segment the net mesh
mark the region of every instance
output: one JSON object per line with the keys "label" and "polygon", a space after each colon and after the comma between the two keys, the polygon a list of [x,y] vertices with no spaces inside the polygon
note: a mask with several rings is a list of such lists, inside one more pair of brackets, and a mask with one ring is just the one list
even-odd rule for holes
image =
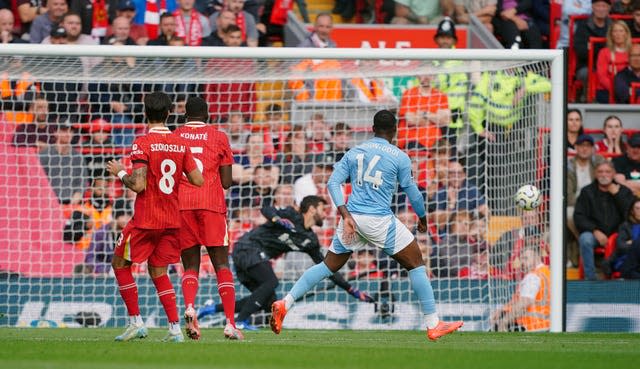
{"label": "net mesh", "polygon": [[[0,269],[3,273],[1,307],[7,314],[0,325],[124,325],[126,313],[119,298],[109,262],[117,235],[127,218],[136,194],[123,188],[120,182],[106,176],[105,161],[118,158],[130,166],[127,155],[134,137],[144,133],[143,94],[158,90],[168,92],[175,103],[167,124],[173,129],[184,122],[184,103],[189,96],[201,96],[209,103],[210,121],[228,134],[237,163],[233,166],[234,184],[227,193],[230,245],[247,231],[267,221],[260,213],[261,206],[297,206],[305,195],[318,194],[327,198],[325,161],[336,161],[350,148],[371,137],[372,116],[380,109],[390,109],[400,117],[397,144],[412,157],[414,176],[429,208],[429,233],[416,235],[433,283],[440,317],[465,320],[467,329],[486,330],[491,327],[490,311],[511,299],[515,284],[522,276],[520,255],[525,245],[537,245],[548,263],[546,203],[535,211],[522,212],[515,208],[514,195],[520,185],[533,184],[548,194],[548,129],[550,125],[550,86],[548,62],[425,60],[282,60],[113,57],[2,57],[0,61],[2,102],[0,145],[0,191],[4,204],[0,209]],[[292,328],[420,328],[423,322],[404,269],[382,252],[373,248],[357,252],[341,272],[352,284],[376,298],[376,304],[360,303],[329,282],[323,283],[296,305],[285,323]],[[292,252],[272,261],[281,282],[276,293],[281,297],[312,262],[306,254]],[[134,267],[140,287],[140,304],[151,326],[165,318],[142,264]],[[198,306],[208,299],[219,301],[212,267],[204,252]],[[417,218],[401,191],[392,202],[392,211],[415,233]],[[325,252],[339,219],[333,206],[316,232]],[[202,326],[223,324],[223,315],[201,321]],[[183,268],[176,264],[170,270],[177,286]],[[254,324],[264,324],[265,312],[254,315]],[[247,289],[237,288],[239,298],[249,293]]]}

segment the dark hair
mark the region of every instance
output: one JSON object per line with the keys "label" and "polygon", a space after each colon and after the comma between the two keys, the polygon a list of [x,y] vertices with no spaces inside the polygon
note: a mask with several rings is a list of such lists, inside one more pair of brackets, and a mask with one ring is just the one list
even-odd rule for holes
{"label": "dark hair", "polygon": [[76,16],[82,20],[82,18],[79,13],[73,12],[74,11],[69,11],[63,15],[60,21],[61,24],[67,17],[72,16]]}
{"label": "dark hair", "polygon": [[395,115],[391,112],[387,110],[381,110],[374,115],[373,122],[373,126],[374,132],[390,132],[396,129],[396,125],[397,121]]}
{"label": "dark hair", "polygon": [[572,108],[567,110],[567,118],[570,113],[577,113],[580,117],[581,120],[583,120],[583,116],[581,111],[578,109]]}
{"label": "dark hair", "polygon": [[230,25],[225,28],[227,29],[224,29],[224,33],[227,34],[228,34],[232,32],[241,32],[242,30],[238,26],[234,24],[230,24]]}
{"label": "dark hair", "polygon": [[265,112],[265,114],[282,114],[282,106],[279,104],[273,103],[275,104],[270,104],[266,107]]}
{"label": "dark hair", "polygon": [[[628,210],[627,216],[627,220],[632,221],[633,217],[633,213],[634,207],[636,203],[640,202],[640,197],[635,197],[631,202],[630,206]],[[640,219],[635,219],[635,222],[640,221]]]}
{"label": "dark hair", "polygon": [[333,133],[334,135],[339,134],[347,134],[351,132],[351,127],[347,124],[343,122],[338,122],[334,127]]}
{"label": "dark hair", "polygon": [[160,22],[164,19],[171,17],[173,17],[175,16],[171,13],[167,11],[163,12],[160,16],[159,21],[160,19]]}
{"label": "dark hair", "polygon": [[300,204],[300,213],[304,214],[308,211],[310,207],[316,207],[320,204],[327,204],[327,201],[323,198],[318,196],[312,195],[303,198]]}
{"label": "dark hair", "polygon": [[154,123],[164,123],[168,116],[173,104],[171,100],[167,94],[163,92],[159,91],[155,91],[151,93],[146,95],[144,99],[144,104],[145,114],[149,122]]}
{"label": "dark hair", "polygon": [[188,119],[198,119],[206,122],[208,119],[208,105],[206,101],[200,97],[196,96],[191,96],[186,100],[185,109],[185,114]]}
{"label": "dark hair", "polygon": [[284,153],[287,161],[293,160],[293,152],[292,154],[293,146],[293,139],[297,134],[301,134],[306,141],[305,131],[303,125],[293,125],[290,132],[289,132],[283,145],[283,155]]}

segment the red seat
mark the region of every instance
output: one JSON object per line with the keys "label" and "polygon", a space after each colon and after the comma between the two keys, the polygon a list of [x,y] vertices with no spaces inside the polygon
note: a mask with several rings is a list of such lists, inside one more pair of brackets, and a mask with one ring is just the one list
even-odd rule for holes
{"label": "red seat", "polygon": [[[614,252],[616,248],[616,243],[618,234],[617,232],[610,235],[608,239],[607,243],[604,247],[600,246],[594,248],[594,255],[602,255],[605,260],[610,258]],[[582,258],[580,258],[579,269],[579,275],[580,279],[584,279],[584,273],[583,269]],[[614,271],[610,277],[610,279],[616,279],[621,277],[621,272]]]}
{"label": "red seat", "polygon": [[577,92],[578,91],[584,88],[582,81],[576,81],[575,79],[577,63],[577,57],[575,52],[574,41],[575,23],[579,20],[587,19],[589,15],[573,15],[569,17],[569,37],[568,60],[568,69],[567,73],[568,85],[568,98],[569,102],[576,102]]}
{"label": "red seat", "polygon": [[[598,44],[606,44],[606,37],[590,37],[588,43],[588,67],[587,98],[587,102],[591,103],[595,101],[596,90],[597,86],[597,77],[595,65],[597,60],[598,55],[595,55],[595,46]],[[614,102],[613,95],[613,91],[614,90],[610,89],[609,94],[609,102],[612,103]]]}
{"label": "red seat", "polygon": [[630,86],[630,96],[629,103],[632,104],[640,104],[640,97],[638,93],[639,90],[640,92],[640,82],[632,82]]}

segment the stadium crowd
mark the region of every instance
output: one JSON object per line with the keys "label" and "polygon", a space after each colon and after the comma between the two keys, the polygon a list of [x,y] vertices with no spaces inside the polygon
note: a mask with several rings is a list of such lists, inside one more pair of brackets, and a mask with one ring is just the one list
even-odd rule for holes
{"label": "stadium crowd", "polygon": [[[393,105],[400,119],[397,144],[412,156],[416,180],[429,209],[430,230],[420,245],[434,277],[521,279],[519,253],[529,244],[539,245],[542,259],[548,260],[548,222],[537,211],[521,214],[521,228],[507,231],[492,245],[485,231],[493,210],[513,207],[498,191],[515,185],[501,179],[509,175],[494,161],[518,143],[510,129],[522,123],[523,108],[544,100],[551,87],[549,76],[527,71],[522,74],[511,71],[487,72],[473,76],[457,72],[417,76],[392,82],[368,77],[334,80],[289,80],[286,84],[287,95],[279,101],[261,102],[256,82],[102,82],[32,81],[29,61],[16,56],[2,59],[0,69],[21,77],[12,79],[4,72],[0,86],[3,119],[17,123],[14,146],[36,148],[52,188],[66,213],[65,240],[87,252],[86,263],[78,267],[78,273],[107,273],[114,235],[131,216],[133,193],[106,179],[104,163],[123,157],[142,127],[144,94],[159,89],[171,95],[175,105],[169,120],[171,130],[184,123],[184,103],[189,96],[200,95],[209,103],[210,121],[227,134],[234,153],[233,184],[227,193],[231,241],[266,221],[259,211],[265,207],[297,207],[305,196],[318,195],[331,203],[325,186],[333,165],[364,133],[344,122],[329,121],[321,111],[311,113],[304,121],[291,122],[288,109],[293,101],[342,101]],[[203,46],[269,47],[282,41],[287,9],[278,1],[236,0],[212,1],[186,0],[148,1],[21,0],[0,2],[1,43]],[[615,115],[604,120],[602,132],[584,132],[580,111],[572,110],[567,115],[569,226],[575,240],[568,245],[570,267],[584,266],[584,278],[597,279],[595,264],[600,264],[602,276],[637,276],[638,260],[632,260],[640,246],[639,219],[631,206],[634,193],[640,194],[640,134],[623,130],[623,122]],[[565,1],[557,46],[571,48],[570,90],[576,89],[575,101],[635,103],[640,79],[640,46],[633,41],[640,33],[640,1]],[[550,48],[549,1],[494,0],[386,1],[381,2],[336,0],[333,13],[367,22],[437,25],[435,41],[440,48],[453,48],[457,42],[456,25],[469,23],[469,14],[474,14],[506,48]],[[171,69],[173,60],[141,61],[131,58],[82,58],[65,60],[80,74],[133,76],[143,67],[159,72]],[[369,249],[357,254],[346,277],[378,278],[400,272],[396,265]],[[337,47],[331,36],[333,17],[323,12],[315,18],[312,31],[300,47]],[[339,69],[345,66],[334,60],[304,60],[291,68],[297,72]],[[394,211],[413,230],[417,220],[408,209],[408,200],[400,194],[393,202]],[[328,246],[338,218],[331,208],[324,226],[317,230],[322,245]],[[234,74],[271,66],[249,61],[232,66]],[[219,65],[194,62],[180,67],[211,74]],[[595,201],[608,202],[613,218],[592,207]],[[305,0],[297,0],[304,21],[309,21]],[[471,132],[468,145],[457,142],[467,129]],[[614,247],[621,226],[628,237]],[[456,61],[446,61],[439,67],[456,69]],[[589,36],[605,38],[593,47]],[[594,261],[593,253],[606,256],[604,262]]]}

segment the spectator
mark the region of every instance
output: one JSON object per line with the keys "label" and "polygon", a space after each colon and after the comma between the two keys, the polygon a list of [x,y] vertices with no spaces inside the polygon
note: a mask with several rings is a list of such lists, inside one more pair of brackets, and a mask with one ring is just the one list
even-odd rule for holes
{"label": "spectator", "polygon": [[603,261],[603,269],[604,273],[607,277],[611,277],[613,272],[623,272],[625,261],[630,256],[632,249],[640,247],[640,198],[636,197],[629,208],[629,211],[624,221],[618,228],[615,248],[610,256]]}
{"label": "spectator", "polygon": [[628,27],[624,21],[614,21],[607,32],[607,38],[606,47],[600,50],[597,58],[596,69],[597,78],[596,95],[596,102],[606,104],[610,102],[610,93],[613,93],[613,81],[616,74],[628,67],[629,55],[631,44],[631,37]]}
{"label": "spectator", "polygon": [[104,225],[93,232],[89,248],[86,252],[85,257],[85,270],[91,273],[101,275],[108,274],[111,270],[111,262],[113,255],[113,249],[120,234],[132,216],[132,209],[125,199],[118,199],[113,203],[112,220],[105,223]]}
{"label": "spectator", "polygon": [[[82,33],[81,17],[77,14],[72,12],[68,12],[63,15],[60,25],[67,31],[67,40],[69,44],[90,45],[94,45],[98,44],[98,39]],[[85,58],[82,63],[89,69],[99,62],[99,59],[93,58]],[[46,37],[42,42],[42,44],[51,44],[50,37]]]}
{"label": "spectator", "polygon": [[338,122],[334,127],[332,136],[331,141],[331,147],[330,151],[335,157],[336,162],[341,160],[342,158],[350,148],[350,147],[353,142],[353,132],[351,127],[347,124],[343,122]]}
{"label": "spectator", "polygon": [[597,280],[596,267],[594,259],[594,248],[600,246],[604,247],[608,241],[608,237],[618,229],[619,225],[623,222],[633,198],[633,193],[628,188],[613,181],[615,170],[612,163],[605,161],[596,166],[596,179],[589,185],[583,188],[576,202],[574,213],[574,221],[579,234],[579,244],[585,278],[589,280]]}
{"label": "spectator", "polygon": [[632,19],[628,21],[628,24],[632,38],[640,38],[640,2],[634,1],[632,6],[632,10],[630,14],[632,15]]}
{"label": "spectator", "polygon": [[108,161],[117,159],[114,156],[113,145],[110,134],[111,128],[111,124],[106,120],[98,118],[91,122],[89,129],[90,133],[90,137],[88,139],[83,145],[87,152],[85,158],[88,171],[91,178],[96,178],[108,176],[108,173],[105,172],[106,164]]}
{"label": "spectator", "polygon": [[276,103],[267,105],[264,111],[264,121],[262,125],[265,133],[266,144],[271,146],[272,151],[282,152],[288,135],[291,131],[291,125],[285,121],[281,105]]}
{"label": "spectator", "polygon": [[459,162],[451,161],[448,164],[447,175],[444,186],[438,189],[435,195],[428,200],[428,207],[430,215],[432,219],[440,229],[444,228],[455,212],[465,211],[478,213],[484,217],[488,217],[489,213],[489,209],[486,203],[483,195],[475,185],[471,181],[467,180],[463,166]]}
{"label": "spectator", "polygon": [[[142,24],[136,24],[134,21],[137,12],[135,0],[119,0],[118,6],[114,20],[119,17],[123,17],[129,20],[130,29],[129,36],[134,40],[136,45],[146,45],[149,40],[149,35],[147,32],[147,26]],[[114,31],[112,27],[107,28],[106,37],[110,37]]]}
{"label": "spectator", "polygon": [[246,143],[251,133],[251,127],[245,120],[244,113],[237,111],[231,111],[226,122],[220,124],[220,130],[224,131],[228,136],[232,151],[237,153],[246,151]]}
{"label": "spectator", "polygon": [[160,16],[159,25],[159,29],[160,33],[158,37],[149,41],[146,45],[153,46],[167,46],[170,40],[176,37],[176,20],[173,14],[166,12]]}
{"label": "spectator", "polygon": [[17,10],[18,16],[20,20],[21,25],[20,36],[26,35],[28,40],[29,31],[35,18],[47,12],[47,2],[40,0],[18,0],[16,6],[17,4]]}
{"label": "spectator", "polygon": [[[467,74],[463,73],[448,72],[437,75],[434,82],[434,87],[447,95],[451,117],[450,122],[444,128],[444,135],[451,143],[455,148],[458,135],[463,131],[469,85]],[[457,35],[453,22],[449,17],[445,17],[439,24],[434,39],[440,49],[454,49],[457,42]],[[443,61],[441,66],[446,70],[460,68],[463,62],[454,60]],[[440,62],[436,62],[436,66],[440,66]]]}
{"label": "spectator", "polygon": [[10,10],[6,9],[0,9],[0,42],[4,44],[14,43],[24,44],[22,43],[29,43],[17,37],[13,34],[14,28],[14,15]]}
{"label": "spectator", "polygon": [[523,263],[523,250],[527,247],[532,247],[541,250],[541,256],[548,260],[549,234],[547,223],[543,218],[542,211],[538,208],[530,211],[520,211],[520,227],[514,228],[501,234],[497,242],[489,249],[490,255],[490,264],[500,270],[500,274],[506,279],[515,280],[521,279],[527,273],[520,268]]}
{"label": "spectator", "polygon": [[125,17],[121,16],[114,19],[112,23],[110,35],[105,38],[103,44],[108,45],[114,45],[116,42],[123,45],[136,45],[136,43],[130,35],[131,27],[130,20]]}
{"label": "spectator", "polygon": [[81,34],[88,35],[94,37],[96,40],[102,37],[105,37],[109,21],[109,15],[112,7],[117,9],[119,0],[96,1],[92,0],[69,0],[69,11],[77,14],[80,18]]}
{"label": "spectator", "polygon": [[448,125],[451,120],[451,112],[449,108],[448,100],[447,96],[435,88],[432,84],[434,77],[431,75],[418,75],[419,85],[405,91],[402,96],[399,113],[400,122],[397,136],[398,146],[405,149],[422,148],[427,149],[433,146],[433,144],[441,138],[441,132],[440,128]]}
{"label": "spectator", "polygon": [[275,190],[279,182],[278,174],[280,170],[270,164],[262,164],[255,167],[254,170],[252,181],[247,183],[241,184],[238,197],[232,201],[232,209],[239,208],[243,204],[250,203],[252,207],[260,208],[273,206],[275,194]]}
{"label": "spectator", "polygon": [[[637,103],[640,96],[640,90],[636,86],[634,95],[636,96],[635,101],[631,101],[632,84],[636,83],[640,83],[640,44],[632,44],[629,53],[629,66],[615,74],[614,82],[615,94],[614,94],[616,103],[623,104]],[[639,11],[639,18],[640,16],[640,9]]]}
{"label": "spectator", "polygon": [[577,138],[575,145],[575,157],[568,159],[567,178],[567,226],[574,238],[567,245],[567,260],[576,268],[579,264],[579,251],[577,243],[579,236],[578,230],[576,228],[573,217],[576,200],[583,188],[592,183],[595,178],[595,167],[605,159],[599,155],[594,155],[594,141],[591,136],[582,134]]}
{"label": "spectator", "polygon": [[[258,47],[258,32],[256,26],[256,20],[253,15],[243,10],[244,0],[224,0],[224,9],[233,13],[234,19],[234,23],[239,29],[241,33],[241,43],[245,42],[250,47]],[[209,22],[211,25],[211,32],[216,32],[218,24],[217,19],[219,15],[219,11],[211,15]]]}
{"label": "spectator", "polygon": [[575,15],[591,15],[592,1],[590,0],[576,0],[572,1],[562,1],[562,10],[560,34],[556,48],[560,49],[569,47],[569,33],[574,33],[575,29],[569,30],[569,17]]}
{"label": "spectator", "polygon": [[[590,37],[606,37],[609,28],[612,22],[609,16],[611,5],[611,0],[592,0],[592,13],[589,19],[576,21],[576,29],[574,33],[574,49],[576,56],[576,80],[582,81],[585,86],[587,85],[588,70],[588,54],[589,56],[588,43]],[[603,45],[598,44],[594,46],[593,55],[597,56]]]}
{"label": "spectator", "polygon": [[611,14],[627,15],[632,14],[632,13],[634,2],[633,0],[614,0],[611,9]]}
{"label": "spectator", "polygon": [[294,125],[284,144],[283,151],[276,156],[275,163],[279,166],[281,174],[280,179],[282,184],[292,184],[302,176],[311,172],[313,164],[310,155],[303,126],[298,125]]}
{"label": "spectator", "polygon": [[49,35],[51,44],[66,44],[68,43],[66,30],[62,27],[61,26],[57,26],[52,29]]}
{"label": "spectator", "polygon": [[50,33],[52,28],[60,22],[64,14],[68,12],[67,0],[47,0],[47,5],[46,12],[37,16],[32,22],[30,30],[30,43],[41,43]]}
{"label": "spectator", "polygon": [[72,125],[67,121],[59,124],[55,135],[56,139],[55,144],[48,147],[40,152],[40,161],[43,168],[48,177],[52,189],[61,204],[80,204],[82,200],[88,176],[82,156],[71,146],[72,139],[74,134]]}
{"label": "spectator", "polygon": [[32,122],[19,125],[16,129],[13,142],[16,147],[34,147],[40,152],[56,142],[56,132],[58,128],[50,119],[49,114],[49,103],[43,98],[36,98],[31,104],[29,108],[29,113],[33,118]]}
{"label": "spectator", "polygon": [[[251,135],[247,136],[246,146],[246,150],[244,153],[234,156],[235,164],[232,165],[232,172],[233,182],[236,184],[241,184],[249,182],[253,180],[255,168],[260,165],[268,164],[272,163],[271,156],[264,156],[264,134],[260,131],[252,132]],[[279,168],[275,167],[272,167],[273,172],[272,176],[279,179]]]}
{"label": "spectator", "polygon": [[567,112],[567,154],[570,156],[575,155],[576,150],[574,146],[578,137],[584,133],[582,114],[579,109],[569,109]]}
{"label": "spectator", "polygon": [[463,267],[459,270],[458,275],[459,278],[465,278],[479,280],[486,280],[490,277],[496,279],[500,278],[500,271],[489,263],[489,251],[485,248],[474,253],[471,257],[471,264],[467,267]]}
{"label": "spectator", "polygon": [[472,221],[472,217],[471,213],[465,210],[453,212],[448,220],[449,228],[444,238],[436,247],[431,264],[434,275],[441,278],[453,278],[458,276],[458,272],[461,268],[470,266],[471,262],[471,255],[475,252],[474,245],[470,241],[470,230]]}
{"label": "spectator", "polygon": [[177,36],[184,39],[187,46],[199,46],[202,44],[202,40],[211,34],[211,27],[207,18],[196,10],[194,8],[195,0],[176,0],[179,8],[173,13],[176,20],[176,32]]}
{"label": "spectator", "polygon": [[297,45],[297,47],[319,48],[324,48],[328,47],[333,48],[337,47],[335,41],[331,38],[331,34],[333,26],[333,19],[330,13],[319,13],[316,17],[314,24],[313,30],[302,42]]}
{"label": "spectator", "polygon": [[493,18],[494,33],[501,38],[504,48],[515,48],[542,49],[542,40],[541,31],[533,20],[533,2],[513,0],[499,0],[497,4],[497,11],[500,16]]}
{"label": "spectator", "polygon": [[226,9],[224,9],[219,12],[213,14],[212,17],[216,15],[215,23],[210,23],[213,25],[215,24],[215,26],[211,33],[207,38],[203,39],[202,46],[225,46],[223,39],[228,26],[235,25],[236,17],[234,13]]}
{"label": "spectator", "polygon": [[313,159],[313,167],[312,171],[296,180],[294,184],[294,192],[295,202],[298,206],[306,196],[315,195],[319,196],[326,200],[329,204],[329,195],[326,186],[329,178],[333,171],[333,166],[336,162],[334,156],[330,154],[316,154]]}
{"label": "spectator", "polygon": [[331,139],[331,134],[328,123],[326,121],[323,113],[313,113],[310,118],[310,121],[306,125],[306,135],[309,152],[316,154],[326,152],[328,149],[328,143]]}
{"label": "spectator", "polygon": [[228,26],[223,34],[223,46],[230,47],[236,47],[247,46],[243,45],[242,36],[242,32],[240,28],[233,24]]}
{"label": "spectator", "polygon": [[374,249],[368,248],[363,248],[357,250],[354,254],[352,259],[349,260],[347,264],[349,271],[348,270],[347,280],[379,279],[384,278],[384,272],[378,269],[378,260]]}
{"label": "spectator", "polygon": [[612,161],[617,173],[615,177],[615,182],[619,184],[627,187],[636,194],[640,194],[640,132],[635,132],[629,140],[626,152],[623,156],[616,157]]}
{"label": "spectator", "polygon": [[294,199],[293,192],[293,186],[290,184],[279,184],[275,189],[273,197],[273,206],[277,209],[283,209],[287,207],[292,207],[297,209]]}
{"label": "spectator", "polygon": [[[2,84],[2,88],[0,96],[0,111],[9,111],[24,112],[36,96],[38,92],[38,86],[34,81],[33,75],[26,70],[21,56],[9,56],[0,60],[0,80]],[[13,119],[17,123],[24,123],[25,117],[20,117],[20,114],[15,114],[13,118],[5,117],[5,119]]]}
{"label": "spectator", "polygon": [[[175,94],[174,103],[172,110],[168,117],[166,122],[166,126],[173,132],[177,127],[186,123],[186,116],[185,118],[186,110],[186,106],[187,94],[181,93]],[[152,90],[156,90],[154,87]]]}
{"label": "spectator", "polygon": [[[260,23],[265,26],[264,35],[261,34],[260,46],[271,46],[270,42],[272,37],[278,40],[284,40],[284,29],[288,19],[287,13],[293,9],[294,3],[293,1],[289,1],[287,6],[287,1],[273,0],[266,0],[264,4],[264,9],[260,18]],[[304,23],[310,23],[306,0],[295,0]]]}
{"label": "spectator", "polygon": [[519,284],[510,301],[492,314],[491,319],[494,331],[526,331],[531,332],[546,331],[550,330],[550,292],[551,284],[549,267],[542,260],[539,247],[527,247],[522,253],[522,269],[526,274]]}
{"label": "spectator", "polygon": [[442,5],[446,1],[440,0],[434,1],[412,0],[395,0],[395,16],[391,21],[392,24],[436,24],[442,19],[443,12]]}
{"label": "spectator", "polygon": [[623,139],[623,128],[622,121],[615,114],[610,116],[606,117],[603,124],[604,138],[596,143],[596,152],[608,158],[620,156],[626,152],[627,146]]}
{"label": "spectator", "polygon": [[493,28],[492,21],[495,15],[496,11],[497,0],[455,0],[455,19],[458,24],[470,24],[470,19],[469,15],[472,14],[477,17],[484,26],[493,34]]}

